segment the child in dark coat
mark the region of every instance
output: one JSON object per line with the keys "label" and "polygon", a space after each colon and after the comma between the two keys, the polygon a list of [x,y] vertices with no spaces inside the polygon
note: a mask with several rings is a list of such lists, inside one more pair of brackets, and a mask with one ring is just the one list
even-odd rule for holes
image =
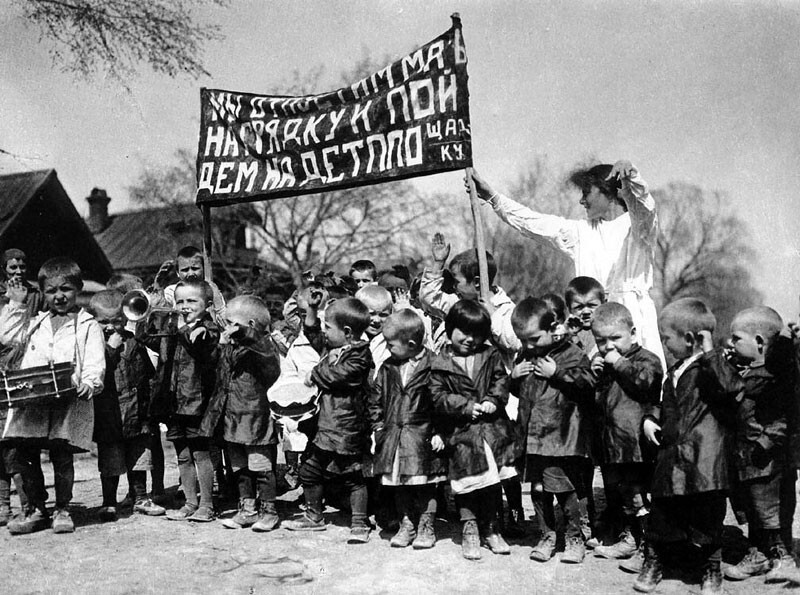
{"label": "child in dark coat", "polygon": [[431,363],[431,389],[437,413],[441,416],[449,468],[448,474],[462,521],[462,554],[467,560],[481,559],[480,546],[481,533],[487,547],[495,554],[510,554],[509,547],[497,531],[498,504],[501,500],[501,481],[518,474],[513,466],[517,452],[505,407],[508,400],[507,375],[501,354],[495,347],[487,343],[491,337],[492,328],[490,314],[477,302],[461,300],[452,307],[445,318],[445,328],[450,343]]}
{"label": "child in dark coat", "polygon": [[216,388],[205,412],[201,426],[202,435],[210,439],[219,435],[225,442],[226,450],[239,490],[239,510],[235,516],[222,522],[225,527],[235,529],[250,527],[257,532],[268,532],[277,527],[279,520],[275,506],[277,493],[275,469],[278,437],[270,411],[267,391],[280,375],[280,363],[277,350],[270,336],[270,316],[268,306],[258,297],[247,295],[234,298],[227,305],[224,316],[226,325],[220,336],[220,357]]}
{"label": "child in dark coat", "polygon": [[620,518],[622,530],[618,542],[609,546],[598,545],[594,551],[599,558],[627,559],[637,554],[644,533],[649,503],[647,499],[652,472],[655,449],[641,434],[641,425],[645,414],[660,401],[663,370],[659,357],[636,343],[637,336],[630,311],[620,303],[605,303],[595,310],[592,323],[592,329],[598,352],[592,361],[592,369],[598,377],[596,392],[596,403],[600,416],[598,427],[602,457],[601,461],[607,508]]}
{"label": "child in dark coat", "polygon": [[526,475],[530,477],[532,498],[541,535],[539,543],[531,550],[530,559],[543,562],[550,560],[555,552],[556,538],[553,496],[557,499],[566,523],[566,549],[561,561],[568,563],[581,563],[586,555],[581,525],[581,509],[579,503],[591,486],[586,484],[583,471],[590,456],[591,447],[586,410],[594,398],[594,381],[587,356],[559,331],[559,320],[543,300],[527,297],[519,303],[512,314],[512,324],[523,349],[512,372],[510,391],[519,397],[518,426],[524,435],[527,455]]}
{"label": "child in dark coat", "polygon": [[[168,383],[166,389],[159,392],[159,397],[167,400],[157,408],[167,412],[167,439],[173,442],[176,452],[181,483],[186,499],[184,506],[168,514],[169,520],[207,522],[214,520],[212,493],[214,476],[214,469],[210,454],[209,440],[202,433],[200,427],[208,403],[215,386],[218,355],[219,330],[209,314],[213,296],[211,287],[203,281],[187,280],[178,283],[175,292],[175,307],[181,319],[177,335],[168,337],[167,358],[164,371],[164,380]],[[198,484],[200,491],[199,503],[197,496]]]}
{"label": "child in dark coat", "polygon": [[326,530],[323,515],[323,491],[325,485],[334,481],[342,482],[350,493],[351,516],[351,534],[348,543],[366,543],[369,539],[370,529],[367,522],[368,493],[362,471],[363,460],[369,451],[369,423],[367,407],[369,379],[373,365],[368,342],[360,339],[370,322],[370,312],[364,304],[353,298],[343,298],[332,303],[325,312],[324,333],[329,351],[313,369],[306,382],[309,386],[316,385],[320,391],[317,430],[312,442],[308,448],[299,472],[307,509],[301,519],[284,523],[286,529],[298,531],[317,531]]}
{"label": "child in dark coat", "polygon": [[123,295],[115,290],[105,290],[94,294],[89,305],[90,311],[103,329],[106,340],[106,368],[103,392],[93,401],[95,414],[93,439],[97,444],[98,460],[103,496],[103,500],[99,515],[102,521],[116,521],[117,493],[120,475],[127,474],[130,492],[134,497],[133,512],[155,516],[164,515],[166,510],[147,497],[146,472],[152,470],[150,449],[151,435],[148,412],[150,383],[155,371],[153,361],[144,342],[125,329],[122,308]]}
{"label": "child in dark coat", "polygon": [[781,335],[784,326],[781,317],[771,308],[760,306],[738,312],[731,325],[732,358],[744,383],[744,389],[736,411],[736,429],[734,443],[737,491],[746,513],[750,550],[738,564],[725,569],[726,578],[740,580],[766,573],[765,582],[776,582],[786,578],[786,572],[795,573],[796,564],[791,554],[792,541],[791,530],[796,499],[795,490],[796,472],[789,457],[789,432],[794,420],[792,414],[796,380],[795,354],[790,339]]}
{"label": "child in dark coat", "polygon": [[411,544],[414,549],[428,549],[435,544],[434,521],[437,508],[436,484],[445,480],[446,464],[438,454],[445,448],[442,439],[435,431],[433,404],[430,388],[431,354],[425,347],[425,327],[421,318],[411,310],[403,310],[388,317],[383,325],[383,333],[390,356],[378,370],[371,392],[370,413],[375,439],[375,456],[373,462],[373,473],[381,478],[382,486],[395,486],[396,507],[401,519],[400,528],[389,544],[393,547],[406,547]]}
{"label": "child in dark coat", "polygon": [[661,580],[665,545],[684,542],[697,548],[704,567],[702,593],[722,593],[721,562],[721,545],[723,522],[726,511],[726,490],[730,488],[729,461],[732,444],[732,419],[735,395],[743,388],[735,369],[725,358],[721,349],[714,350],[711,336],[716,324],[715,317],[705,303],[695,298],[683,298],[666,305],[659,318],[659,328],[664,347],[677,360],[667,373],[661,406],[655,407],[643,422],[643,432],[648,439],[659,447],[651,486],[652,504],[645,536],[645,558],[641,571],[634,583],[634,589],[640,592],[652,592]]}

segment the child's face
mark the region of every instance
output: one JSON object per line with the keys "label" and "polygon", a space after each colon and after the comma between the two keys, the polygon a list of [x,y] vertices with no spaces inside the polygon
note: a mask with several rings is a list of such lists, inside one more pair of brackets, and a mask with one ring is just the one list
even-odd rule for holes
{"label": "child's face", "polygon": [[604,325],[592,324],[592,330],[598,350],[602,356],[612,350],[612,349],[623,355],[630,351],[635,341],[635,328],[622,324],[604,324]]}
{"label": "child's face", "polygon": [[546,354],[553,346],[555,342],[553,332],[539,328],[539,318],[533,317],[521,328],[513,328],[522,345],[523,350],[538,356]]}
{"label": "child's face", "polygon": [[104,334],[107,340],[115,332],[120,333],[124,330],[125,320],[121,308],[117,309],[113,308],[108,308],[101,306],[96,306],[94,317],[103,329]]}
{"label": "child's face", "polygon": [[231,326],[236,327],[236,331],[232,332],[231,338],[235,342],[237,338],[242,332],[248,328],[257,328],[258,326],[256,322],[249,315],[248,309],[235,305],[231,307],[226,308],[224,319],[227,326]]}
{"label": "child's face", "polygon": [[415,341],[401,338],[402,337],[396,337],[389,339],[388,337],[386,340],[387,347],[389,352],[394,359],[400,361],[406,361],[414,357],[420,353],[421,348]]}
{"label": "child's face", "polygon": [[473,279],[468,279],[459,271],[451,269],[450,272],[453,278],[455,285],[455,291],[459,299],[472,300],[477,300],[480,294],[479,291],[479,284]]}
{"label": "child's face", "polygon": [[380,334],[385,320],[392,314],[393,306],[391,302],[387,304],[375,303],[368,301],[364,301],[365,305],[369,308],[370,318],[370,323],[365,332],[370,339]]}
{"label": "child's face", "polygon": [[175,310],[180,313],[185,324],[189,324],[201,318],[206,311],[209,305],[205,298],[204,293],[201,289],[192,287],[178,287],[175,293]]}
{"label": "child's face", "polygon": [[480,345],[484,344],[485,338],[476,334],[465,332],[458,328],[454,328],[450,337],[449,336],[454,352],[458,355],[463,356],[467,356],[475,353]]}
{"label": "child's face", "polygon": [[737,363],[748,365],[755,362],[763,362],[764,356],[764,342],[760,335],[756,335],[748,331],[735,321],[731,324],[731,342]]}
{"label": "child's face", "polygon": [[681,360],[691,356],[694,352],[695,343],[690,337],[675,330],[670,324],[666,324],[660,321],[659,324],[659,331],[663,347],[677,360]]}
{"label": "child's face", "polygon": [[336,348],[341,347],[349,343],[351,338],[351,332],[349,327],[342,327],[335,321],[327,317],[326,318],[323,325],[323,330],[327,343],[330,348]]}
{"label": "child's face", "polygon": [[176,265],[178,278],[182,281],[191,280],[202,280],[204,274],[203,259],[199,254],[190,258],[178,257]]}
{"label": "child's face", "polygon": [[596,292],[591,292],[587,294],[577,295],[573,296],[568,306],[571,315],[578,317],[582,325],[582,330],[591,330],[594,310],[604,302]]}
{"label": "child's face", "polygon": [[22,259],[11,259],[6,263],[5,274],[6,272],[6,277],[9,281],[13,280],[22,281],[25,277],[27,269],[25,261]]}
{"label": "child's face", "polygon": [[358,289],[360,289],[368,285],[372,285],[376,283],[376,279],[374,278],[374,274],[370,271],[353,271],[351,276],[355,283]]}
{"label": "child's face", "polygon": [[79,290],[74,284],[62,276],[45,278],[43,285],[44,300],[49,309],[55,314],[64,315],[74,310],[76,306],[76,302]]}

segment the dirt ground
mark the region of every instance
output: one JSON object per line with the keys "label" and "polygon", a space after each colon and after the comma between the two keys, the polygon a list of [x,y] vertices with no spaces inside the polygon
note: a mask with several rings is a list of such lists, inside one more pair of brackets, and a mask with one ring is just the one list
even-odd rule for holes
{"label": "dirt ground", "polygon": [[[560,564],[559,555],[545,565],[529,560],[528,555],[534,540],[532,523],[528,523],[528,537],[512,542],[511,556],[494,556],[486,549],[480,562],[468,562],[460,556],[460,530],[456,525],[437,521],[437,546],[429,551],[397,550],[389,547],[390,534],[374,534],[367,545],[347,545],[347,515],[331,512],[327,532],[295,533],[280,529],[268,534],[257,534],[249,530],[226,530],[218,522],[205,524],[171,522],[162,517],[122,516],[116,523],[100,524],[97,517],[102,495],[94,457],[85,454],[77,459],[73,515],[77,529],[73,535],[54,535],[50,530],[31,535],[11,537],[5,529],[0,530],[0,548],[4,553],[5,593],[298,593],[373,593],[486,593],[581,594],[632,593],[633,576],[617,570],[615,562],[588,556],[582,565]],[[766,585],[757,577],[741,583],[725,582],[725,590],[731,594],[798,593],[800,589],[784,584]],[[692,577],[670,575],[659,585],[658,594],[700,592]],[[726,524],[726,558],[735,561],[742,550],[741,532],[729,512]],[[167,485],[174,490],[178,482],[174,451],[167,449]],[[281,511],[284,518],[297,512],[297,507],[284,502]],[[52,487],[51,469],[45,463],[45,473]],[[128,486],[121,480],[120,500]],[[526,506],[531,507],[525,484]],[[800,527],[795,523],[795,535],[800,535]]]}

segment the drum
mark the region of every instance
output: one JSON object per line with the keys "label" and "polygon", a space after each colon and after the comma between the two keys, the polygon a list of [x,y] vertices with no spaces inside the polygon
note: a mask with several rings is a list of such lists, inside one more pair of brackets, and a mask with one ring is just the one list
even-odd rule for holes
{"label": "drum", "polygon": [[6,370],[0,371],[2,378],[0,382],[0,407],[18,408],[30,406],[65,404],[76,394],[76,390],[72,383],[74,368],[72,362],[52,363],[46,365],[14,370]]}

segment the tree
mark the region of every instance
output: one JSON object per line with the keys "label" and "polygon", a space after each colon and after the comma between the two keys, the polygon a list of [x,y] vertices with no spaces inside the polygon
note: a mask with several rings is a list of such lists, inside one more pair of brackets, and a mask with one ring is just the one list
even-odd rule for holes
{"label": "tree", "polygon": [[652,192],[658,206],[660,232],[656,251],[655,274],[655,291],[657,303],[662,306],[680,297],[698,297],[707,301],[716,315],[721,333],[725,334],[735,313],[744,308],[761,303],[762,297],[752,284],[750,268],[754,263],[754,252],[749,243],[749,236],[745,222],[729,209],[729,200],[724,193],[706,191],[697,186],[677,181]]}
{"label": "tree", "polygon": [[[174,77],[182,73],[196,78],[207,73],[202,64],[202,49],[205,42],[221,38],[219,25],[196,24],[191,9],[205,0],[148,0],[144,2],[128,0],[16,0],[27,22],[39,29],[40,38],[52,42],[51,55],[53,62],[65,71],[88,79],[99,72],[103,72],[125,85],[124,80],[134,73],[139,62],[149,64],[155,72]],[[219,5],[225,4],[225,0],[206,0]]]}

